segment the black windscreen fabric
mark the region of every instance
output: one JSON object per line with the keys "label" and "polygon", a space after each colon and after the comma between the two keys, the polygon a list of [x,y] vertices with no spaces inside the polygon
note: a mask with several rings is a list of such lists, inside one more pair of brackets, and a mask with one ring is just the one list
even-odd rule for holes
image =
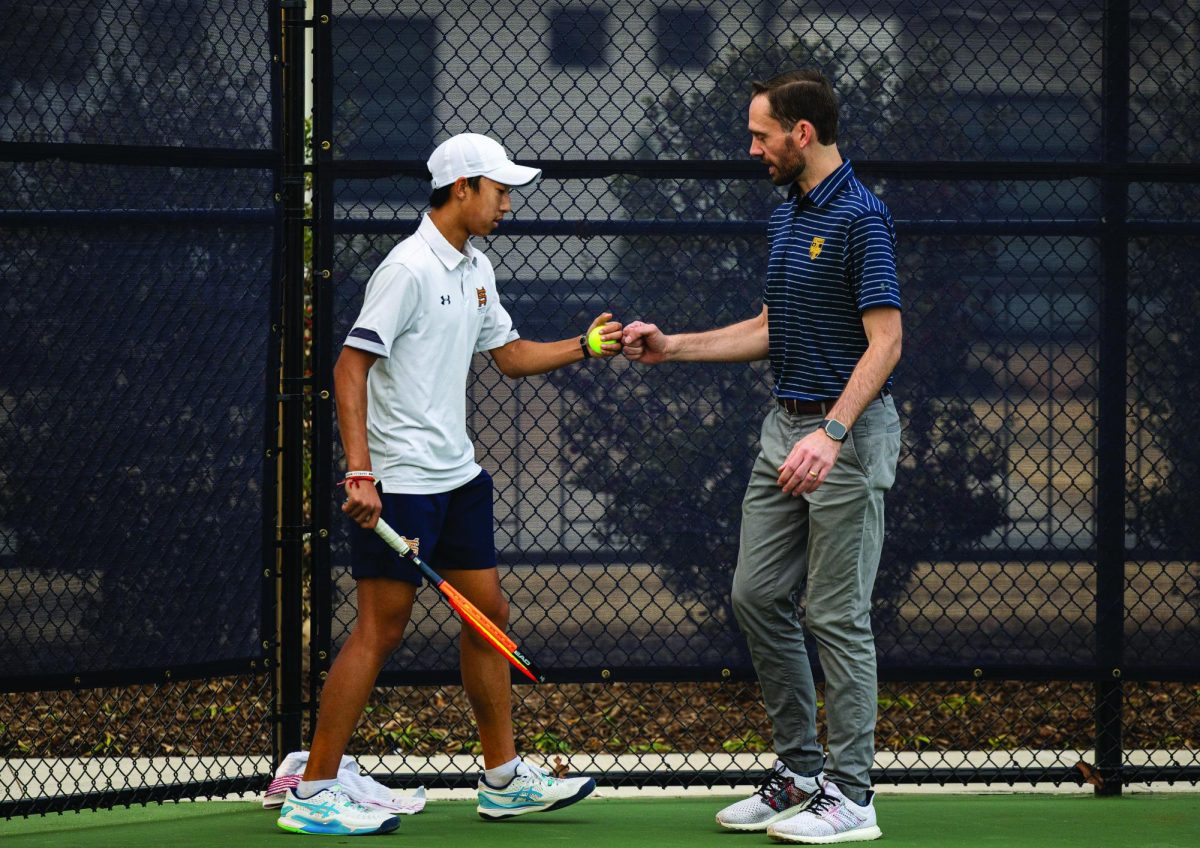
{"label": "black windscreen fabric", "polygon": [[[111,0],[49,4],[16,0],[5,4],[0,49],[0,161],[9,149],[21,151],[0,168],[0,534],[0,680],[124,672],[125,679],[185,667],[261,656],[264,435],[276,193],[269,155],[273,142],[271,4],[216,0]],[[198,168],[181,148],[214,149],[227,167]],[[175,167],[150,167],[143,151],[176,163]]]}
{"label": "black windscreen fabric", "polygon": [[[0,348],[0,564],[0,638],[4,675],[27,676],[163,667],[245,658],[260,655],[264,399],[273,239],[272,212],[244,208],[224,221],[168,214],[123,223],[121,212],[76,211],[74,221],[10,226],[0,236],[4,261]],[[210,171],[197,175],[163,169],[86,169],[81,185],[95,185],[96,170],[127,193],[118,208],[140,193],[151,209],[160,190],[176,206],[202,207],[214,197],[187,191],[189,181],[242,196],[258,206],[270,195],[270,173]],[[33,169],[13,169],[28,186],[34,184]],[[106,202],[84,191],[90,203]]]}
{"label": "black windscreen fabric", "polygon": [[271,146],[270,42],[267,38],[269,3],[234,0],[71,0],[51,4],[38,0],[6,0],[3,6],[5,24],[0,33],[0,77],[6,81],[0,95],[0,141],[88,143],[214,148],[261,149]]}

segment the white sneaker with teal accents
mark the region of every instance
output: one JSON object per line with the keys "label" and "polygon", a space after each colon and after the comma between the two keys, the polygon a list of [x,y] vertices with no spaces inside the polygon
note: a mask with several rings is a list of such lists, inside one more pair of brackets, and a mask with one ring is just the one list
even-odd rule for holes
{"label": "white sneaker with teal accents", "polygon": [[882,837],[882,832],[878,826],[873,802],[874,792],[868,792],[866,805],[860,805],[845,797],[836,785],[831,782],[826,782],[817,796],[807,808],[795,816],[771,825],[766,832],[774,841],[807,844],[827,844],[847,842],[869,841]]}
{"label": "white sneaker with teal accents", "polygon": [[336,784],[307,798],[298,798],[292,789],[288,789],[277,824],[283,830],[296,833],[350,836],[389,833],[400,825],[400,817],[372,809],[351,799],[340,785]]}
{"label": "white sneaker with teal accents", "polygon": [[484,819],[497,820],[526,814],[560,809],[583,799],[595,790],[595,781],[590,778],[555,778],[543,770],[521,761],[512,780],[504,787],[492,787],[481,777],[477,787],[478,813]]}

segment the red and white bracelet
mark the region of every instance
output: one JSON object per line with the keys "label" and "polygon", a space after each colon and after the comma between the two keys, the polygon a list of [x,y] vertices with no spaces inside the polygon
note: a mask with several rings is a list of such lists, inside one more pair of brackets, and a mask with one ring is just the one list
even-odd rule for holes
{"label": "red and white bracelet", "polygon": [[340,487],[344,486],[347,487],[355,486],[359,481],[369,481],[372,485],[377,481],[372,471],[368,470],[360,470],[358,471],[349,471],[345,472],[343,480],[336,484]]}

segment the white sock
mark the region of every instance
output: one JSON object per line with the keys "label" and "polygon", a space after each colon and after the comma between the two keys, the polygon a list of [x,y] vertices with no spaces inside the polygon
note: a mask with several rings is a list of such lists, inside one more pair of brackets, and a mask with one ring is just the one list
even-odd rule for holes
{"label": "white sock", "polygon": [[499,788],[505,786],[510,783],[516,774],[517,767],[521,762],[521,758],[517,757],[495,768],[484,770],[484,779],[487,784],[495,788]]}
{"label": "white sock", "polygon": [[296,797],[303,799],[310,798],[319,792],[329,788],[337,783],[336,777],[335,779],[308,781],[301,780],[297,786],[293,791]]}

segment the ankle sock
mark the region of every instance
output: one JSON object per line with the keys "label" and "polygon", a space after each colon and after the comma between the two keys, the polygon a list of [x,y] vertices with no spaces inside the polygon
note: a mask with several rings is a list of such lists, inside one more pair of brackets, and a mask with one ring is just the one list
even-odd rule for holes
{"label": "ankle sock", "polygon": [[521,762],[521,758],[517,757],[508,762],[494,768],[484,770],[484,781],[489,785],[495,788],[499,788],[505,786],[512,781],[516,774],[517,767]]}
{"label": "ankle sock", "polygon": [[337,783],[336,777],[335,779],[308,781],[301,780],[293,791],[296,797],[303,799],[309,798],[321,791],[329,788]]}

